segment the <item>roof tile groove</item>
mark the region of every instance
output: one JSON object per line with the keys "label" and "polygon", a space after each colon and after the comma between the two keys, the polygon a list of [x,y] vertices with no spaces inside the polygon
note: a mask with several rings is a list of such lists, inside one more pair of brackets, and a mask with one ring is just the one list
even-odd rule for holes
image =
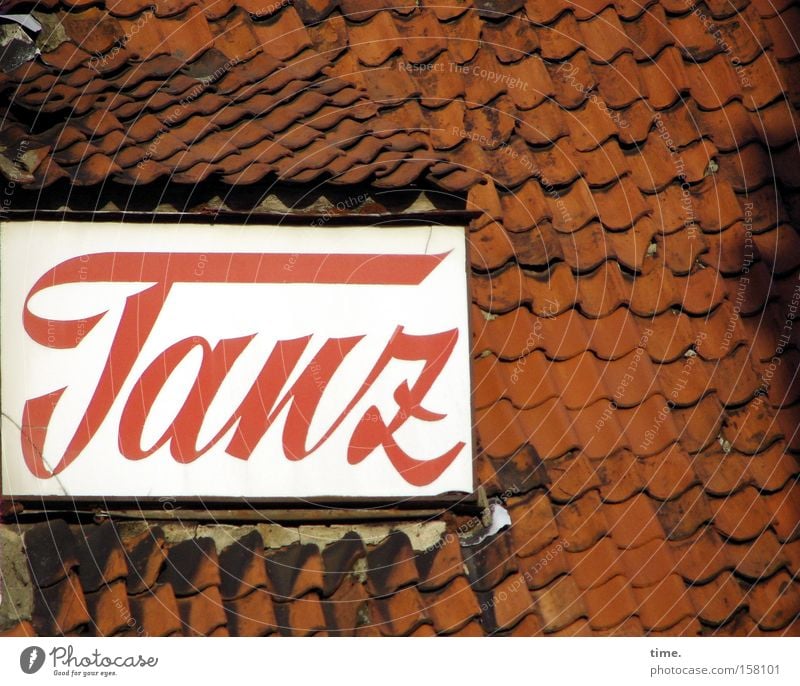
{"label": "roof tile groove", "polygon": [[210,537],[185,541],[171,548],[167,556],[166,564],[159,579],[160,582],[172,586],[177,597],[192,595],[213,585],[220,586],[220,574],[215,543]]}
{"label": "roof tile groove", "polygon": [[227,628],[231,635],[242,636],[262,636],[273,632],[277,626],[273,608],[272,599],[267,591],[260,589],[256,589],[244,596],[234,600],[224,602],[227,621]]}
{"label": "roof tile groove", "polygon": [[49,587],[68,576],[73,568],[78,566],[78,556],[77,543],[72,532],[63,520],[55,520],[51,523],[35,527],[26,533],[23,539],[33,581],[38,587]]}
{"label": "roof tile groove", "polygon": [[294,546],[287,549],[271,553],[266,556],[266,567],[271,589],[277,600],[284,600],[301,597],[310,591],[323,589],[323,563],[318,546],[311,543],[301,546]]}
{"label": "roof tile groove", "polygon": [[92,619],[92,633],[98,636],[110,636],[123,633],[129,629],[129,623],[131,615],[129,602],[124,581],[120,580],[91,593],[86,594],[87,609]]}
{"label": "roof tile groove", "polygon": [[128,568],[126,555],[118,536],[117,532],[111,523],[107,523],[95,529],[83,538],[84,543],[79,550],[80,579],[84,592],[97,591],[103,587],[128,576]]}
{"label": "roof tile groove", "polygon": [[266,565],[263,556],[264,543],[260,534],[254,530],[226,548],[219,557],[221,599],[226,600],[233,600],[267,585]]}
{"label": "roof tile groove", "polygon": [[33,625],[38,635],[50,635],[67,634],[77,630],[91,621],[85,597],[82,591],[80,580],[76,572],[70,572],[67,576],[49,587],[35,586],[32,616]]}

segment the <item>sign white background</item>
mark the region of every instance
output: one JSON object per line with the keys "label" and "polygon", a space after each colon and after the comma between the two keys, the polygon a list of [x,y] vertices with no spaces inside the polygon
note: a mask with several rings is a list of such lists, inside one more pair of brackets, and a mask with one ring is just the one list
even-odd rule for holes
{"label": "sign white background", "polygon": [[[0,318],[2,377],[2,479],[4,495],[313,497],[334,496],[420,496],[473,490],[468,312],[464,231],[460,228],[427,226],[298,228],[294,227],[106,224],[15,222],[1,226]],[[141,461],[128,460],[119,453],[117,434],[121,412],[133,384],[154,358],[174,342],[190,336],[204,336],[213,347],[219,339],[258,334],[229,375],[203,421],[199,444],[213,436],[245,395],[275,341],[315,335],[284,388],[289,388],[327,338],[366,335],[332,378],[310,428],[308,445],[313,445],[354,394],[398,325],[416,336],[458,328],[459,336],[454,352],[422,405],[447,417],[434,423],[411,419],[395,434],[401,447],[416,459],[438,456],[462,440],[466,446],[437,480],[425,487],[413,487],[398,474],[380,446],[358,465],[347,464],[347,448],[355,425],[371,404],[376,404],[387,422],[398,408],[391,394],[401,381],[415,382],[423,363],[393,361],[335,434],[317,451],[299,462],[286,460],[282,446],[284,412],[246,462],[224,453],[235,426],[208,452],[191,464],[176,463],[166,446]],[[127,296],[142,290],[143,284],[67,284],[44,290],[31,299],[30,308],[37,316],[61,320],[87,317],[109,311],[75,349],[51,349],[33,342],[23,328],[22,314],[26,295],[42,274],[66,259],[99,252],[190,252],[438,254],[451,252],[419,286],[311,284],[175,284],[145,345],[101,428],[80,456],[57,476],[43,480],[32,475],[23,462],[19,430],[25,401],[67,386],[51,420],[43,456],[51,468],[62,454],[96,387]],[[196,374],[201,354],[197,348],[172,375],[144,426],[143,447],[151,445],[170,424]]]}

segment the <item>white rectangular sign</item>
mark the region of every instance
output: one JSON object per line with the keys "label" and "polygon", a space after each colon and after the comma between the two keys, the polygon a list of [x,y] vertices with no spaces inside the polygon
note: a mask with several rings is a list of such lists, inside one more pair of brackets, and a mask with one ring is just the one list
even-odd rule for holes
{"label": "white rectangular sign", "polygon": [[2,375],[2,494],[12,496],[158,497],[407,497],[473,490],[467,284],[464,230],[444,226],[350,227],[205,226],[160,224],[15,222],[0,227],[0,320]]}

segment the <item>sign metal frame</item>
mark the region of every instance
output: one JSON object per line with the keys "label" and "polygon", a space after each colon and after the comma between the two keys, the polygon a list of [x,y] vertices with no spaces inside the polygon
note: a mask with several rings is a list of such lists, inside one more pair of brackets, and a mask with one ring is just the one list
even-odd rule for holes
{"label": "sign metal frame", "polygon": [[[273,512],[297,513],[286,515],[291,519],[326,519],[326,511],[333,510],[344,512],[371,512],[375,518],[381,518],[383,512],[399,514],[425,510],[454,509],[458,511],[477,511],[479,486],[476,465],[478,449],[473,398],[472,361],[468,365],[470,395],[468,409],[471,422],[471,443],[466,447],[471,457],[472,492],[447,492],[435,495],[411,496],[336,496],[314,497],[179,496],[167,498],[163,496],[15,495],[0,495],[0,501],[5,501],[4,510],[32,513],[51,510],[101,513],[112,516],[116,513],[159,509],[165,512],[165,519],[191,519],[224,512],[235,513],[232,518],[248,519],[248,513]],[[465,242],[466,316],[467,335],[471,336],[473,323],[472,319],[468,221],[469,213],[436,218],[439,225],[462,228]],[[374,227],[377,232],[385,225],[417,225],[434,223],[424,218],[404,216],[388,217],[376,226],[375,218],[331,217],[324,229],[332,231],[343,224]],[[95,221],[124,221],[131,224],[144,223],[177,222],[174,214],[133,217],[113,213]],[[231,221],[232,225],[242,224],[252,226],[280,226],[281,222],[259,215],[239,222]],[[221,222],[211,217],[184,214],[179,223],[216,224]],[[288,222],[288,226],[310,226],[307,221]],[[164,502],[170,502],[171,513],[166,511]],[[474,353],[470,339],[468,345],[471,357]],[[16,221],[0,221],[0,231],[5,224]],[[43,224],[53,223],[45,219],[36,219]],[[0,470],[0,494],[2,490],[2,474]],[[0,462],[4,458],[0,449]]]}

